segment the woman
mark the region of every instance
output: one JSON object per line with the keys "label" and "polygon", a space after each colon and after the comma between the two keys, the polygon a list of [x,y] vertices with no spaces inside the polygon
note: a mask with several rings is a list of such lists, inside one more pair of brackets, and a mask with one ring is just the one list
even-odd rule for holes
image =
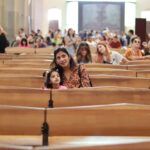
{"label": "woman", "polygon": [[0,53],[5,53],[5,48],[9,46],[9,43],[6,37],[6,33],[0,25]]}
{"label": "woman", "polygon": [[62,78],[63,85],[67,87],[68,88],[73,88],[86,87],[90,87],[90,80],[87,72],[84,66],[85,65],[79,65],[81,66],[76,65],[76,64],[72,57],[65,48],[58,48],[58,49],[54,51],[54,59],[51,65],[53,67],[58,69],[60,76],[61,80]]}
{"label": "woman", "polygon": [[79,64],[93,63],[92,62],[92,58],[90,48],[88,44],[84,42],[85,43],[80,43],[79,48],[78,46],[76,57],[78,65]]}
{"label": "woman", "polygon": [[64,46],[65,45],[70,55],[71,54],[73,57],[75,55],[76,47],[76,42],[75,31],[71,28],[69,29],[68,30],[67,35],[64,39],[64,44],[65,42]]}
{"label": "woman", "polygon": [[119,53],[115,51],[110,51],[106,43],[102,42],[100,43],[98,43],[97,46],[97,50],[96,54],[94,58],[94,61],[97,63],[103,63],[114,64],[118,64],[127,63],[128,62],[126,58],[125,58]]}
{"label": "woman", "polygon": [[140,39],[138,36],[135,36],[131,38],[131,43],[130,48],[127,49],[124,55],[128,60],[140,60],[145,58],[143,56],[142,58],[142,53],[140,49],[141,40]]}

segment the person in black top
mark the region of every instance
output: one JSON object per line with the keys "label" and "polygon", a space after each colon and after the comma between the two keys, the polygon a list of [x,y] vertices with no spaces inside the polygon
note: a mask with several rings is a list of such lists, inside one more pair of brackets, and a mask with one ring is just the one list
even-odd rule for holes
{"label": "person in black top", "polygon": [[6,33],[0,25],[0,53],[5,53],[5,48],[9,46],[9,43],[6,37]]}

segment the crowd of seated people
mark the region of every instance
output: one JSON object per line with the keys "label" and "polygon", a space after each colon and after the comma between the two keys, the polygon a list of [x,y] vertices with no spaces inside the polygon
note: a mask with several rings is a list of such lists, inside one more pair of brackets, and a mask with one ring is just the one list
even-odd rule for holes
{"label": "crowd of seated people", "polygon": [[[43,35],[41,30],[39,29],[35,32],[33,29],[28,35],[23,28],[20,28],[17,33],[15,37],[15,39],[12,43],[11,46],[16,47],[16,46],[26,48],[24,47],[31,48],[43,48],[51,46],[57,48],[61,46],[65,47],[69,53],[70,54],[74,57],[78,64],[79,63],[90,63],[94,62],[99,63],[108,63],[115,64],[126,63],[127,61],[134,60],[147,59],[149,58],[150,50],[150,37],[149,33],[148,36],[147,40],[142,43],[139,37],[135,35],[133,30],[129,30],[127,34],[123,31],[120,35],[116,32],[112,32],[108,29],[106,29],[102,31],[96,31],[92,30],[79,32],[79,34],[76,34],[75,30],[71,28],[68,29],[63,32],[59,29],[55,31],[49,30],[46,36]],[[106,46],[106,53],[105,51],[102,55],[102,52],[99,47],[104,47]],[[119,55],[121,49],[122,50],[124,51],[120,54]],[[121,60],[117,61],[119,57]],[[100,43],[104,44],[100,46]],[[138,37],[135,39],[133,38]],[[86,43],[87,45],[84,44]],[[147,55],[146,57],[144,56]]]}

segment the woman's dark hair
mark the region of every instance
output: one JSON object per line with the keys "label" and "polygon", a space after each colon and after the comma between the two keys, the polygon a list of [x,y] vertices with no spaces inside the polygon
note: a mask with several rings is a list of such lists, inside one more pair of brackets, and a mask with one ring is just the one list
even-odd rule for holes
{"label": "woman's dark hair", "polygon": [[[50,78],[52,73],[54,72],[58,72],[59,76],[60,75],[57,69],[55,68],[53,68],[47,73],[46,78],[45,86],[48,88],[53,88]],[[60,77],[60,85],[63,85],[63,82],[61,76]]]}
{"label": "woman's dark hair", "polygon": [[[68,35],[70,38],[71,34],[70,36],[70,31],[74,29],[70,28],[69,28],[67,33],[67,37]],[[73,37],[75,37],[75,31],[72,36]]]}
{"label": "woman's dark hair", "polygon": [[135,42],[133,41],[137,39],[141,40],[139,36],[133,36],[131,39],[131,43]]}
{"label": "woman's dark hair", "polygon": [[70,59],[70,63],[69,61],[70,65],[70,70],[73,70],[76,66],[76,64],[72,56],[68,53],[67,49],[63,47],[61,47],[57,48],[54,52],[54,57],[53,61],[50,66],[53,68],[58,69],[59,74],[62,79],[63,79],[64,75],[64,70],[58,63],[57,65],[56,58],[56,57],[59,52],[63,52],[63,53],[67,54]]}
{"label": "woman's dark hair", "polygon": [[[78,63],[82,62],[82,59],[85,63],[88,62],[86,63],[91,62],[92,62],[92,60],[91,51],[89,45],[85,42],[81,42],[83,43],[80,43],[79,47],[78,47],[76,56],[77,60]],[[81,50],[84,48],[87,52],[87,54],[85,58],[84,57],[84,61],[81,54]]]}
{"label": "woman's dark hair", "polygon": [[69,61],[70,65],[70,69],[73,70],[76,65],[76,64],[72,56],[68,53],[67,49],[63,47],[61,47],[57,48],[54,52],[54,59],[51,65],[53,67],[59,68],[63,69],[61,66],[56,63],[56,57],[59,52],[62,52],[68,55],[69,58],[70,56],[70,63]]}
{"label": "woman's dark hair", "polygon": [[22,38],[20,43],[22,47],[23,45],[24,47],[24,43],[22,42],[25,42],[25,46],[29,45],[28,44],[28,42],[26,38]]}

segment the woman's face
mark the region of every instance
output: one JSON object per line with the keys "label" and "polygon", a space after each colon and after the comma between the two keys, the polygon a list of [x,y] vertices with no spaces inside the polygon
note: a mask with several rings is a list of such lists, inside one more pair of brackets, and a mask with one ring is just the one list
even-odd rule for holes
{"label": "woman's face", "polygon": [[99,44],[97,47],[99,53],[100,52],[102,54],[104,54],[106,50],[106,47],[103,45]]}
{"label": "woman's face", "polygon": [[139,41],[141,40],[137,38],[135,39],[134,40],[132,44],[132,46],[136,48],[140,48],[141,41]]}
{"label": "woman's face", "polygon": [[85,57],[87,55],[87,51],[86,48],[82,47],[80,50],[81,56]]}
{"label": "woman's face", "polygon": [[53,71],[51,74],[50,79],[51,83],[54,84],[60,84],[60,77],[58,72],[57,71]]}
{"label": "woman's face", "polygon": [[56,63],[63,68],[69,67],[70,57],[65,53],[61,51],[57,53],[56,56]]}

